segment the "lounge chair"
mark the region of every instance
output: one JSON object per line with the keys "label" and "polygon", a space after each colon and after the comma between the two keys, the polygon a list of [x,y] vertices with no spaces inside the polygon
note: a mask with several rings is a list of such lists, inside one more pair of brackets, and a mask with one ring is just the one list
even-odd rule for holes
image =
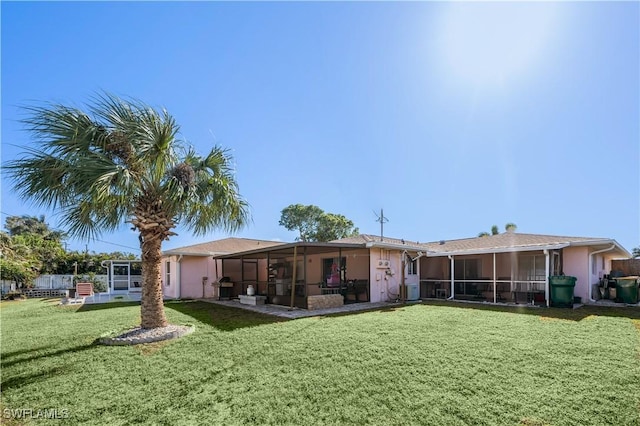
{"label": "lounge chair", "polygon": [[77,283],[76,286],[76,298],[81,298],[83,303],[87,297],[90,297],[95,298],[95,292],[94,294],[93,284],[89,282],[90,283]]}

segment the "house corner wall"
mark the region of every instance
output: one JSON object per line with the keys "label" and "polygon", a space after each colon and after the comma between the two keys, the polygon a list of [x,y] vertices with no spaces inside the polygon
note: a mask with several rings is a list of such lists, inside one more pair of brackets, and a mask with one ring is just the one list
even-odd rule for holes
{"label": "house corner wall", "polygon": [[[177,258],[174,256],[163,256],[161,264],[161,279],[163,295],[166,298],[177,298]],[[170,264],[170,278],[171,282],[167,286],[166,277],[167,277],[166,270],[166,265],[168,261]]]}
{"label": "house corner wall", "polygon": [[581,297],[583,301],[589,301],[589,290],[592,283],[598,281],[592,281],[593,279],[591,272],[589,269],[589,248],[585,246],[586,247],[568,247],[563,249],[563,273],[568,276],[573,276],[577,278],[576,285],[574,289],[574,296]]}
{"label": "house corner wall", "polygon": [[[394,250],[387,250],[376,248],[370,248],[370,298],[371,302],[383,302],[396,299],[399,295],[400,286],[402,274],[401,267],[401,252]],[[378,260],[390,260],[390,269],[381,269],[377,268]]]}

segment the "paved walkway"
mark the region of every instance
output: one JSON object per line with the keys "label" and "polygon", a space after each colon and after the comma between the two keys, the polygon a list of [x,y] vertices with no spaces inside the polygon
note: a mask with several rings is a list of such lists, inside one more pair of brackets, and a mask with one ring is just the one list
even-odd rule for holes
{"label": "paved walkway", "polygon": [[290,308],[285,306],[269,304],[259,305],[248,305],[242,304],[237,300],[220,301],[215,299],[198,299],[198,300],[210,303],[242,309],[248,310],[265,314],[292,319],[327,315],[332,314],[352,312],[362,311],[402,305],[399,303],[384,302],[372,303],[356,303],[344,305],[340,307],[315,310],[309,310],[297,308]]}

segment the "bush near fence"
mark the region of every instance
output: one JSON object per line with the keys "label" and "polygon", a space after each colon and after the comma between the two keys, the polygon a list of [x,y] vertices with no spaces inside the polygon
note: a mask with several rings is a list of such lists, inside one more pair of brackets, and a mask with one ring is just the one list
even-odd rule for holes
{"label": "bush near fence", "polygon": [[[70,274],[65,275],[42,275],[33,280],[33,289],[64,290],[75,287],[74,280],[74,275]],[[0,284],[3,294],[16,290],[15,282],[3,280]],[[104,284],[105,289],[108,288],[107,281],[107,275],[96,275],[95,279],[102,281]],[[88,275],[84,275],[82,279],[89,279]]]}

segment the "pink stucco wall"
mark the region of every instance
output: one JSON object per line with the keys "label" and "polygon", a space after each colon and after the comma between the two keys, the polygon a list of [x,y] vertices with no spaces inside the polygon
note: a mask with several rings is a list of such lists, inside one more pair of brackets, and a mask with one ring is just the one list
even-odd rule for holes
{"label": "pink stucco wall", "polygon": [[[402,250],[386,250],[372,247],[371,252],[370,272],[371,276],[371,287],[370,292],[371,298],[371,302],[376,302],[392,300],[398,298],[400,291],[400,286],[402,282]],[[389,273],[384,269],[377,268],[378,262],[381,259],[390,261]],[[408,284],[419,282],[419,275],[411,276],[405,274],[405,282]],[[415,257],[417,253],[411,253],[411,256]]]}
{"label": "pink stucco wall", "polygon": [[575,276],[577,279],[576,285],[574,289],[574,296],[578,297],[582,297],[583,301],[588,300],[588,292],[590,280],[590,271],[588,271],[588,261],[589,251],[588,247],[568,247],[563,249],[563,271],[566,276]]}
{"label": "pink stucco wall", "polygon": [[[222,275],[222,266],[220,260],[214,261],[211,256],[183,256],[179,262],[179,256],[168,256],[163,258],[161,269],[163,284],[163,292],[165,297],[170,298],[202,298],[204,290],[204,297],[214,297],[214,287],[211,285],[218,280]],[[167,286],[166,273],[166,263],[170,263],[170,282]],[[204,286],[203,285],[203,277],[208,277]],[[218,264],[216,270],[216,261]]]}
{"label": "pink stucco wall", "polygon": [[[161,277],[163,292],[165,298],[177,298],[177,290],[176,281],[177,277],[176,266],[176,257],[172,256],[167,257],[163,257],[161,268]],[[170,279],[167,283],[166,266],[166,262],[170,262]]]}

